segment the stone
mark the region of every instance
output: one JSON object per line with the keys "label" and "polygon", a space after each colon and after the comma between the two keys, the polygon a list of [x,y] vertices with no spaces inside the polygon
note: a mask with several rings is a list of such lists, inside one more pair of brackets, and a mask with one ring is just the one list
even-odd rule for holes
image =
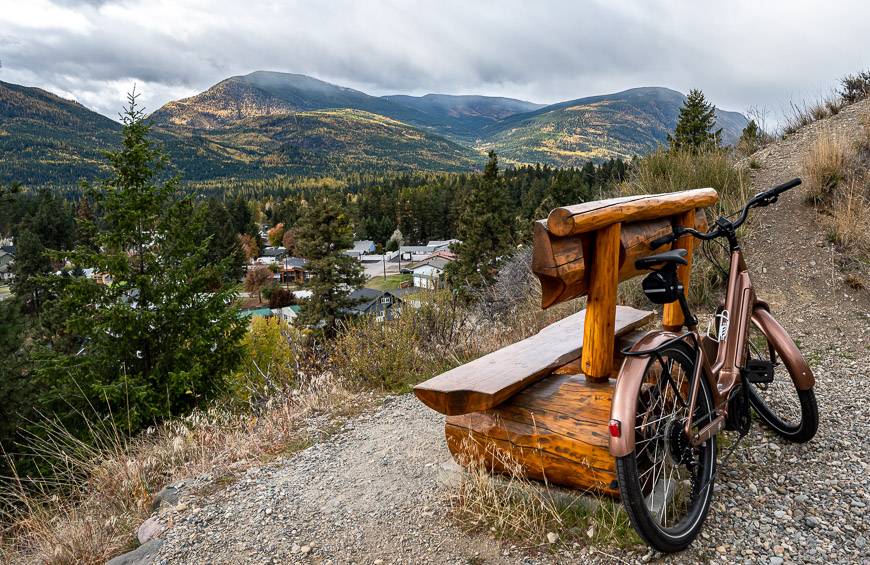
{"label": "stone", "polygon": [[151,516],[141,524],[137,530],[137,538],[140,544],[144,544],[161,534],[165,530],[165,526],[159,522],[155,516]]}
{"label": "stone", "polygon": [[773,556],[769,558],[769,565],[782,565],[784,561],[783,558],[777,556]]}
{"label": "stone", "polygon": [[184,482],[174,485],[168,485],[164,487],[153,496],[150,508],[151,512],[158,510],[162,505],[173,506],[178,502],[180,489]]}
{"label": "stone", "polygon": [[556,543],[559,539],[559,535],[557,533],[553,532],[548,532],[546,536],[547,537],[548,543],[552,544]]}
{"label": "stone", "polygon": [[160,548],[164,542],[160,539],[153,539],[141,545],[134,550],[116,557],[108,561],[105,565],[147,565],[153,562]]}

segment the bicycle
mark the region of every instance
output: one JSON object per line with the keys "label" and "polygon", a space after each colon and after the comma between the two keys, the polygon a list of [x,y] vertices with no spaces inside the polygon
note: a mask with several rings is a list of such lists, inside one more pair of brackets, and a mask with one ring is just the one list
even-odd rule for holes
{"label": "bicycle", "polygon": [[721,216],[707,233],[680,226],[650,244],[654,249],[688,236],[705,241],[727,238],[730,256],[726,296],[715,317],[715,335],[701,335],[677,275],[677,266],[687,264],[686,249],[674,249],[635,261],[637,269],[651,271],[643,281],[643,292],[656,304],[679,303],[684,317],[685,333],[654,329],[626,351],[615,389],[609,425],[611,454],[616,458],[617,478],[622,501],[633,527],[650,546],[664,553],[684,550],[700,532],[711,503],[716,472],[717,436],[723,429],[737,431],[741,440],[749,431],[753,410],[777,435],[794,442],[808,442],[818,430],[818,413],[812,371],[791,338],[770,312],[769,306],[756,298],[736,232],[746,220],[751,209],[775,204],[780,194],[802,183],[798,178],[751,197],[734,221]]}

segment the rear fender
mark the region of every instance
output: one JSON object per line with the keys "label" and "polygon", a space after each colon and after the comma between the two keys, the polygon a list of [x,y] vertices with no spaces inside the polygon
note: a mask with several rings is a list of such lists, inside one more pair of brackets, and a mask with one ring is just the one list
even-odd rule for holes
{"label": "rear fender", "polygon": [[815,383],[813,374],[807,362],[787,332],[771,314],[768,305],[763,302],[757,302],[752,314],[752,321],[773,345],[793,380],[795,387],[799,390],[811,390]]}
{"label": "rear fender", "polygon": [[[609,451],[615,457],[622,457],[634,451],[635,419],[637,398],[650,356],[626,356],[620,369],[614,391],[611,409],[611,419],[619,422],[621,432],[619,437],[610,436]],[[636,351],[653,348],[680,335],[672,332],[657,330],[653,330],[635,343],[631,350]]]}

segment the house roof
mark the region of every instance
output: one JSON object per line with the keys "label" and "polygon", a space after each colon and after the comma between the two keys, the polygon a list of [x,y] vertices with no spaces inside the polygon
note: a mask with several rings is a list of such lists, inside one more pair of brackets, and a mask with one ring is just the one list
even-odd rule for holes
{"label": "house roof", "polygon": [[435,249],[449,246],[450,244],[460,242],[456,239],[449,239],[447,240],[433,240],[428,242],[427,247],[431,249]]}
{"label": "house roof", "polygon": [[263,251],[262,256],[269,257],[277,257],[282,255],[287,252],[286,248],[278,246],[280,247],[266,247]]}
{"label": "house roof", "polygon": [[453,261],[453,259],[439,254],[436,254],[408,267],[412,271],[425,266],[430,266],[439,270],[443,270],[447,264]]}
{"label": "house roof", "polygon": [[291,268],[304,268],[307,264],[308,261],[306,259],[298,257],[285,257],[283,261],[284,268],[290,269]]}
{"label": "house roof", "polygon": [[400,253],[427,253],[431,251],[428,246],[400,246]]}
{"label": "house roof", "polygon": [[270,308],[258,308],[256,309],[245,309],[239,311],[239,315],[243,317],[253,317],[257,316],[266,317],[272,316],[274,314]]}
{"label": "house roof", "polygon": [[361,313],[378,312],[386,309],[387,305],[384,305],[380,300],[385,296],[390,296],[395,300],[392,302],[403,302],[399,295],[392,291],[385,291],[368,288],[360,288],[350,293],[348,297],[358,302],[349,309],[354,313]]}
{"label": "house roof", "polygon": [[374,242],[370,240],[358,240],[353,242],[353,246],[350,251],[362,252],[366,252],[375,247]]}

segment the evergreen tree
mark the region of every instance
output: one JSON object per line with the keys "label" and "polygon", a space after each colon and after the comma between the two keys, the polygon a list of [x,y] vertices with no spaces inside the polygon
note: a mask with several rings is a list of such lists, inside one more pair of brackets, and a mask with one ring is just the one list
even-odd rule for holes
{"label": "evergreen tree", "polygon": [[697,89],[691,89],[680,111],[677,125],[673,135],[669,135],[668,140],[672,150],[688,150],[693,152],[718,148],[721,141],[721,129],[714,130],[716,123],[715,106],[707,102],[703,93]]}
{"label": "evergreen tree", "polygon": [[451,285],[465,291],[480,287],[493,281],[500,263],[511,252],[514,241],[514,223],[507,194],[498,172],[498,161],[495,152],[491,151],[482,177],[472,184],[462,203],[458,223],[457,237],[462,241],[452,248],[457,255],[456,260],[447,265],[447,277]]}
{"label": "evergreen tree", "polygon": [[296,246],[302,256],[308,260],[307,268],[312,276],[305,287],[312,291],[312,297],[303,304],[300,318],[303,323],[313,327],[321,327],[328,338],[335,335],[339,321],[354,303],[347,295],[354,289],[362,285],[365,279],[360,263],[343,252],[353,246],[353,226],[347,213],[331,199],[319,198],[305,211],[298,225]]}
{"label": "evergreen tree", "polygon": [[43,285],[40,281],[40,277],[50,272],[51,268],[51,263],[45,247],[36,234],[28,229],[21,230],[16,240],[16,255],[15,260],[12,264],[12,271],[13,277],[11,286],[12,294],[25,300],[25,307],[28,312],[35,312],[39,310],[45,293]]}
{"label": "evergreen tree", "polygon": [[742,153],[749,155],[757,150],[761,143],[762,132],[761,131],[754,119],[752,119],[743,130],[740,138],[738,142],[738,147]]}
{"label": "evergreen tree", "polygon": [[211,265],[227,267],[221,275],[222,280],[229,283],[238,281],[244,271],[245,257],[237,235],[227,228],[232,225],[233,219],[228,209],[222,202],[215,198],[211,198],[198,207],[198,213],[201,217],[202,232],[197,236],[206,246],[206,262]]}
{"label": "evergreen tree", "polygon": [[115,419],[121,428],[134,431],[161,419],[180,414],[217,395],[241,358],[240,341],[246,329],[235,308],[236,292],[232,286],[214,286],[228,268],[229,258],[210,263],[207,241],[201,241],[202,219],[189,199],[178,198],[176,178],[165,179],[166,157],[148,138],[149,129],[132,93],[123,117],[122,149],[108,154],[111,175],[94,191],[87,187],[102,213],[100,228],[94,232],[95,249],[80,245],[66,256],[79,268],[94,268],[106,285],[85,277],[48,277],[48,285],[55,297],[45,318],[56,321],[56,327],[46,329],[47,337],[37,357],[37,374],[44,388],[45,411],[69,420],[95,410]]}

